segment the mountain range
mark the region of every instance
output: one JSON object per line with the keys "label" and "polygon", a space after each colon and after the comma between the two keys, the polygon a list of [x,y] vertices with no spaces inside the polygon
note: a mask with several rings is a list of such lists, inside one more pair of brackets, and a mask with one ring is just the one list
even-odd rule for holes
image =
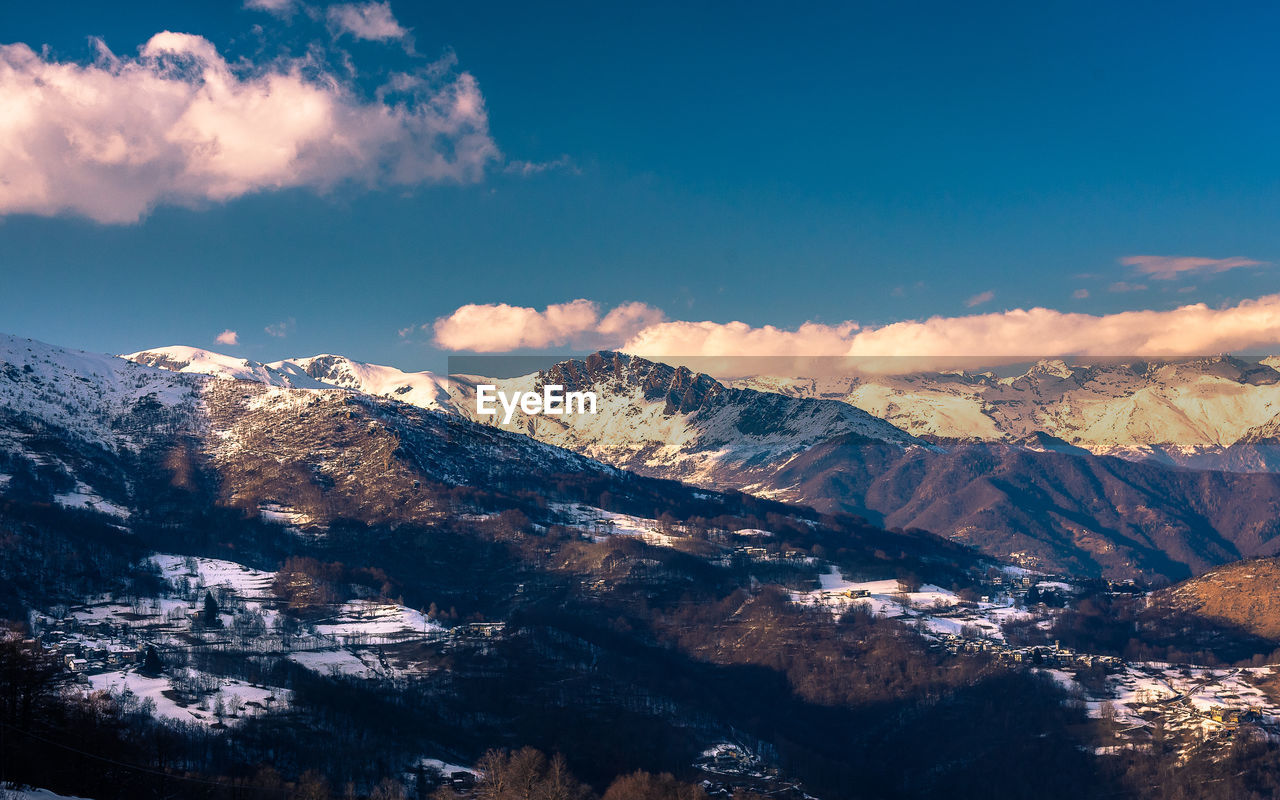
{"label": "mountain range", "polygon": [[[837,798],[877,774],[875,796],[922,796],[892,788],[919,770],[892,760],[947,719],[950,742],[979,727],[981,741],[1041,748],[1043,723],[1066,709],[1058,682],[1018,684],[1029,659],[1051,659],[1074,684],[1096,678],[1091,701],[1180,652],[1237,663],[1269,653],[1275,613],[1266,599],[1280,547],[1280,474],[1177,467],[1154,458],[1104,455],[1036,429],[1017,441],[917,435],[840,399],[758,389],[622,353],[598,352],[511,379],[407,373],[330,354],[263,364],[187,347],[157,348],[116,358],[0,335],[0,543],[0,617],[32,620],[61,658],[92,663],[91,681],[116,681],[163,699],[163,713],[253,732],[244,744],[255,754],[273,751],[282,737],[337,770],[392,752],[394,764],[441,756],[473,760],[491,744],[528,741],[574,755],[576,768],[608,763],[599,781],[636,767],[678,769],[728,736]],[[552,384],[598,394],[597,413],[552,416],[518,413],[504,426],[474,410],[479,384],[532,393]],[[932,797],[959,771],[991,780],[989,765],[922,749]],[[220,690],[274,698],[290,710],[231,719]],[[1224,671],[1215,697],[1255,696],[1266,676]],[[139,652],[151,640],[166,672],[118,664],[120,645]],[[1101,577],[1173,582],[1197,575],[1153,594],[1095,579]],[[987,720],[981,711],[1016,690],[1018,718]],[[858,762],[847,759],[887,737],[884,748]],[[634,749],[661,725],[660,748]],[[1055,753],[1093,753],[1056,739]]]}
{"label": "mountain range", "polygon": [[[511,380],[409,373],[330,355],[259,364],[182,348],[160,348],[125,357],[164,368],[291,386],[339,386],[475,419],[474,385],[488,381],[509,390],[537,390],[548,382],[597,392],[602,407],[595,416],[545,417],[518,413],[507,428],[628,471],[862,515],[874,523],[898,529],[926,529],[1023,565],[1089,575],[1180,579],[1239,558],[1280,553],[1280,479],[1272,473],[1280,376],[1270,359],[1252,363],[1228,357],[1174,362],[1119,362],[1088,366],[1043,361],[1014,376],[964,372],[817,380],[754,378],[725,384],[709,376],[623,354],[601,352]],[[1225,470],[1227,462],[1250,468]]]}
{"label": "mountain range", "polygon": [[1249,361],[1228,356],[1164,361],[1107,359],[1089,363],[1068,363],[1062,359],[1040,361],[1012,374],[963,371],[814,378],[754,377],[734,384],[800,397],[839,399],[886,420],[917,436],[940,441],[995,442],[1038,448],[1079,448],[1092,453],[1196,468],[1241,471],[1275,471],[1280,465],[1275,438],[1280,410],[1280,358]]}

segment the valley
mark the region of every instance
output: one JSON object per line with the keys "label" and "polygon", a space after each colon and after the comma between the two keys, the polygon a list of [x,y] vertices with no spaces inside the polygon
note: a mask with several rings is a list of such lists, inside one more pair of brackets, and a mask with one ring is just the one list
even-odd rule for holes
{"label": "valley", "polygon": [[[396,378],[331,357],[258,365],[183,350],[114,360],[9,337],[0,394],[5,399],[0,528],[7,657],[39,677],[30,700],[48,709],[40,734],[19,749],[29,783],[93,796],[95,764],[43,756],[36,744],[52,735],[80,750],[118,750],[136,788],[163,774],[257,797],[275,779],[298,788],[309,773],[373,790],[385,780],[418,797],[480,796],[521,751],[548,771],[553,753],[587,786],[605,792],[637,769],[719,797],[925,796],[988,782],[997,763],[1007,790],[1021,793],[1050,767],[1064,778],[1045,797],[1141,790],[1147,772],[1178,763],[1190,774],[1216,775],[1280,730],[1275,643],[1242,612],[1190,598],[1242,554],[1268,555],[1266,473],[1197,472],[1092,454],[921,438],[841,402],[730,388],[709,377],[619,354],[595,354],[504,385],[535,393],[548,383],[599,394],[600,414],[553,418],[515,412],[508,426],[484,424],[465,412],[475,379]],[[242,765],[270,762],[288,778],[269,778]],[[116,722],[107,728],[83,725],[104,706]],[[975,734],[991,746],[978,758],[962,744]],[[909,746],[924,737],[951,743],[931,750]],[[310,373],[351,378],[343,388]],[[372,373],[383,393],[359,389]]]}

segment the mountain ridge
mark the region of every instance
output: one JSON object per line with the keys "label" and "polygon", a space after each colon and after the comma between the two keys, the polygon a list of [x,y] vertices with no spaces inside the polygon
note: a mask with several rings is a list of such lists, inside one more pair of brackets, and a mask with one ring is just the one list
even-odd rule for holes
{"label": "mountain ridge", "polygon": [[[884,526],[932,530],[1001,558],[1020,560],[1027,566],[1089,575],[1181,579],[1228,561],[1280,552],[1275,519],[1280,517],[1280,476],[1268,472],[1207,470],[1193,462],[1184,467],[1156,458],[1098,454],[1079,444],[1035,428],[1019,438],[1003,434],[995,440],[914,436],[836,397],[799,397],[725,384],[690,370],[603,350],[510,380],[452,376],[444,385],[449,396],[448,413],[492,423],[474,415],[474,386],[489,381],[508,391],[536,391],[550,383],[600,392],[600,414],[578,418],[516,415],[506,429],[642,475],[683,481],[718,490],[741,490],[787,502],[858,514]],[[1208,359],[1174,365],[1149,363],[1083,369],[1056,360],[1038,364],[1019,375],[953,373],[952,379],[978,386],[1011,387],[1022,413],[1046,406],[1035,397],[1061,398],[1063,383],[1110,398],[1118,381],[1131,388],[1142,375],[1179,376],[1216,393],[1225,385],[1275,387],[1265,369],[1234,359]],[[1127,408],[1139,430],[1148,408],[1169,409],[1150,393]],[[1250,453],[1265,454],[1270,445],[1262,441]],[[919,378],[895,378],[908,387]]]}

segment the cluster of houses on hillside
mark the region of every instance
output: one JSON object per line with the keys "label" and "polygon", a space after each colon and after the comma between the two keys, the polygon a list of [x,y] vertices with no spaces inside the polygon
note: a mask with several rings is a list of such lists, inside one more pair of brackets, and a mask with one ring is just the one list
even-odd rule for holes
{"label": "cluster of houses on hillside", "polygon": [[705,752],[692,765],[709,776],[701,785],[710,798],[731,798],[749,792],[783,800],[813,800],[799,785],[786,779],[777,767],[766,766],[761,758],[745,748],[734,744],[722,743]]}
{"label": "cluster of houses on hillside", "polygon": [[992,638],[977,638],[954,634],[943,634],[936,637],[934,647],[942,649],[951,654],[988,654],[998,662],[1012,666],[1030,666],[1067,669],[1085,669],[1100,667],[1109,672],[1119,672],[1124,666],[1123,659],[1113,656],[1078,652],[1062,646],[1057,642],[1050,646],[1011,647],[1005,642]]}
{"label": "cluster of houses on hillside", "polygon": [[[145,644],[132,635],[127,625],[108,622],[81,623],[73,618],[67,618],[49,621],[45,628],[32,640],[49,654],[58,658],[77,682],[86,683],[88,674],[116,670],[142,662],[145,656]],[[85,638],[97,642],[96,646],[87,645]],[[109,647],[100,645],[103,641],[116,643]]]}
{"label": "cluster of houses on hillside", "polygon": [[728,559],[736,558],[758,562],[803,562],[810,558],[804,551],[792,548],[780,547],[767,547],[755,545],[738,545],[731,549]]}

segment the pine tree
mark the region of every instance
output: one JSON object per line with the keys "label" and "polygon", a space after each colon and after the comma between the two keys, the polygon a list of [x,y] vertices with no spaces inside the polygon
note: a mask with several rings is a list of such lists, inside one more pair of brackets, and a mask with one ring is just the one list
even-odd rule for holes
{"label": "pine tree", "polygon": [[223,625],[219,614],[220,610],[217,602],[210,591],[207,591],[204,602],[203,619],[204,625],[208,628],[219,628]]}
{"label": "pine tree", "polygon": [[141,672],[153,675],[159,675],[163,670],[163,664],[154,646],[148,645],[145,652],[143,664],[141,668]]}

